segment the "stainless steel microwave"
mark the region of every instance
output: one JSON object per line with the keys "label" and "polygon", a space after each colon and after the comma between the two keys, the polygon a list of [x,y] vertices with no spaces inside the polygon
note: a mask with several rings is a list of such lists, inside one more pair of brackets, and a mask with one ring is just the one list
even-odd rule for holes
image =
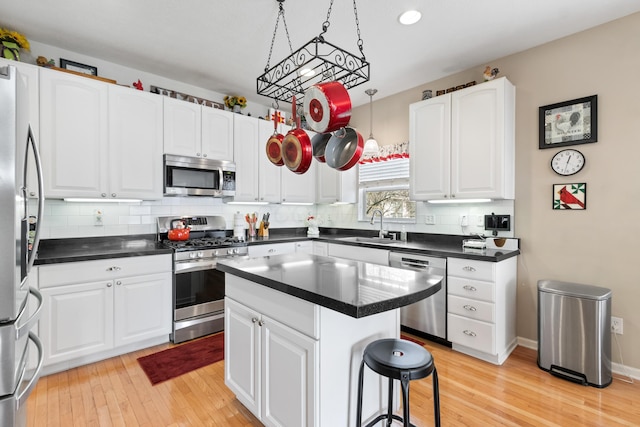
{"label": "stainless steel microwave", "polygon": [[235,196],[236,180],[236,168],[233,162],[200,158],[170,155],[164,155],[164,196],[197,196],[230,197]]}

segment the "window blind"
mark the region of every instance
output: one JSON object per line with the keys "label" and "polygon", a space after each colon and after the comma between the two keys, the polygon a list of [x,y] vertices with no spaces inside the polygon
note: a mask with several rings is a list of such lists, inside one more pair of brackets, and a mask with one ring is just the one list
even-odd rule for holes
{"label": "window blind", "polygon": [[359,183],[365,183],[379,181],[385,181],[403,179],[409,179],[409,158],[401,158],[384,161],[359,164]]}

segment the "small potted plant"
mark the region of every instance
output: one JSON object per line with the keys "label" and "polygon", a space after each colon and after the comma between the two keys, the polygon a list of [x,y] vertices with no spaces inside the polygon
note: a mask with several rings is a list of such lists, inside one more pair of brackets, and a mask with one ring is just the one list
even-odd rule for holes
{"label": "small potted plant", "polygon": [[224,102],[225,106],[234,112],[240,113],[241,109],[246,107],[247,101],[245,97],[241,96],[224,96]]}
{"label": "small potted plant", "polygon": [[9,59],[20,61],[19,49],[30,50],[30,46],[28,41],[25,36],[15,31],[8,30],[0,27],[0,56]]}
{"label": "small potted plant", "polygon": [[306,222],[308,227],[307,234],[310,237],[318,237],[319,235],[319,222],[317,218],[313,216],[308,216]]}

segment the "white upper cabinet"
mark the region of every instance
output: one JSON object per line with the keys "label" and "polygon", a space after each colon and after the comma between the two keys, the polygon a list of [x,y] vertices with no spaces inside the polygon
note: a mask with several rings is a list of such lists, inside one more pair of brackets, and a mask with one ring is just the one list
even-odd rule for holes
{"label": "white upper cabinet", "polygon": [[234,119],[234,155],[236,166],[236,193],[234,197],[234,201],[248,202],[255,202],[259,201],[259,160],[258,156],[259,134],[259,124],[258,120],[245,116],[241,116]]}
{"label": "white upper cabinet", "polygon": [[[281,201],[284,203],[315,203],[316,195],[316,169],[319,163],[313,158],[309,168],[304,174],[297,174],[289,170],[286,165],[282,167],[281,194]],[[281,134],[285,135],[292,128],[289,126],[282,126]],[[314,132],[305,130],[310,140]]]}
{"label": "white upper cabinet", "polygon": [[163,97],[164,101],[164,153],[175,155],[233,161],[234,157],[233,149],[234,133],[234,113],[168,97]]}
{"label": "white upper cabinet", "polygon": [[316,166],[317,170],[316,193],[316,203],[357,203],[357,165],[346,171],[341,171],[331,168],[324,163],[317,162]]}
{"label": "white upper cabinet", "polygon": [[162,146],[163,134],[163,107],[161,99],[158,95],[109,84],[109,189],[111,197],[128,198],[161,199],[163,192]]}
{"label": "white upper cabinet", "polygon": [[108,178],[107,164],[108,146],[108,89],[106,83],[53,70],[40,69],[40,99],[41,139],[40,144],[45,185],[45,195],[52,198],[75,197],[106,197],[109,191],[107,182]]}
{"label": "white upper cabinet", "polygon": [[410,105],[410,196],[414,200],[488,198],[495,199],[513,199],[515,175],[515,88],[505,77]]}
{"label": "white upper cabinet", "polygon": [[159,96],[53,70],[41,69],[40,76],[41,152],[45,184],[45,196],[53,198],[76,197],[161,199],[162,195],[162,100]]}
{"label": "white upper cabinet", "polygon": [[274,132],[272,121],[258,120],[259,124],[259,135],[256,150],[259,166],[258,172],[259,180],[258,184],[260,201],[280,202],[281,198],[281,180],[285,166],[276,166],[269,160],[266,154],[266,146],[267,142]]}

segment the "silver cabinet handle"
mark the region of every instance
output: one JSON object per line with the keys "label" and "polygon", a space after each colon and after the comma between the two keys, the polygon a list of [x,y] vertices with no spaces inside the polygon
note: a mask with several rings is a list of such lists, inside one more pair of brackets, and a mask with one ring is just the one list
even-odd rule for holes
{"label": "silver cabinet handle", "polygon": [[468,330],[464,330],[463,333],[468,336],[473,337],[477,336],[476,335],[476,333],[472,331]]}
{"label": "silver cabinet handle", "polygon": [[476,289],[474,286],[466,285],[462,287],[464,288],[463,289],[473,292],[477,291],[477,287]]}
{"label": "silver cabinet handle", "polygon": [[203,157],[206,158],[207,156],[206,152],[205,154],[204,152]]}
{"label": "silver cabinet handle", "polygon": [[115,198],[116,197],[116,193],[111,193],[111,196]]}
{"label": "silver cabinet handle", "polygon": [[258,323],[259,326],[262,326],[266,323],[262,320],[260,320]]}
{"label": "silver cabinet handle", "polygon": [[120,286],[118,285],[122,285],[122,282],[121,281],[117,281],[116,284],[116,285]]}
{"label": "silver cabinet handle", "polygon": [[464,305],[463,308],[469,311],[475,312],[476,311],[477,311],[476,307],[469,305]]}
{"label": "silver cabinet handle", "polygon": [[106,286],[108,287],[112,287],[113,285],[113,283],[112,282],[108,282]]}
{"label": "silver cabinet handle", "polygon": [[122,268],[117,266],[114,266],[107,268],[106,272],[107,271],[120,271],[121,269]]}
{"label": "silver cabinet handle", "polygon": [[273,253],[277,251],[274,249],[269,249],[268,251],[269,253]]}
{"label": "silver cabinet handle", "polygon": [[101,193],[101,197],[105,197],[108,195],[105,193]]}
{"label": "silver cabinet handle", "polygon": [[463,270],[471,272],[475,272],[477,270],[474,267],[470,266],[466,266],[462,268]]}
{"label": "silver cabinet handle", "polygon": [[255,318],[250,319],[252,320],[252,323],[254,323],[258,322],[258,319],[254,317]]}
{"label": "silver cabinet handle", "polygon": [[197,157],[201,157],[201,153],[197,152],[196,155]]}

